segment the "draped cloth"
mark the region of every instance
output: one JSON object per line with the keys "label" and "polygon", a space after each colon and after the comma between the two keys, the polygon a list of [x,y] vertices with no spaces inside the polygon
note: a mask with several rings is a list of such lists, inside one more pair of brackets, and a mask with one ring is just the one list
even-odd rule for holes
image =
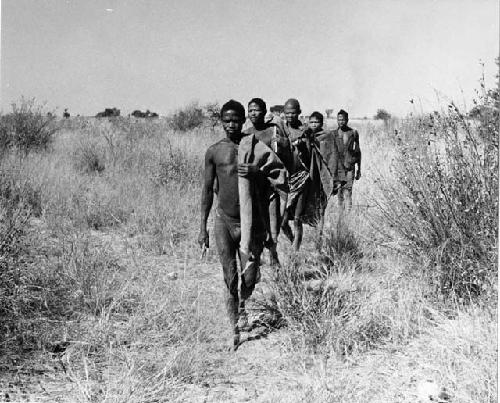
{"label": "draped cloth", "polygon": [[321,173],[324,164],[319,149],[319,143],[309,133],[306,132],[293,143],[292,149],[296,163],[295,165],[296,169],[290,176],[290,192],[287,205],[289,219],[297,219],[308,225],[315,227],[318,223],[326,207],[327,199],[323,186],[321,178]]}
{"label": "draped cloth", "polygon": [[238,177],[238,187],[240,207],[241,236],[240,245],[240,253],[241,265],[243,274],[248,271],[255,272],[259,257],[251,255],[251,250],[255,250],[254,245],[266,241],[262,234],[269,233],[270,224],[267,205],[271,192],[289,192],[288,175],[283,163],[270,148],[256,138],[253,133],[244,137],[240,142],[238,149],[238,164],[248,163],[255,164],[259,169],[258,174],[253,178]]}

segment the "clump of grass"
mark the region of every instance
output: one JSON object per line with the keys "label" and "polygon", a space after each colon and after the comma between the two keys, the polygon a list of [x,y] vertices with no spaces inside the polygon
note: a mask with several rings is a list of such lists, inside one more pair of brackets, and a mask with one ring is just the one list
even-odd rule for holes
{"label": "clump of grass", "polygon": [[101,145],[98,142],[87,139],[81,141],[74,151],[73,156],[74,165],[76,169],[85,173],[101,173],[106,168],[106,156],[105,151]]}
{"label": "clump of grass", "polygon": [[[293,255],[290,260],[274,273],[269,285],[270,292],[261,301],[255,300],[259,310],[265,311],[265,315],[274,318],[274,323],[281,325],[285,324],[291,331],[293,348],[302,347],[312,351],[344,355],[367,350],[388,342],[405,342],[419,331],[425,318],[425,303],[419,280],[404,278],[399,275],[401,268],[395,267],[393,261],[375,268],[363,257],[360,243],[347,227],[333,230],[325,238],[323,247],[327,254],[311,259]],[[339,234],[347,235],[345,242],[341,242]],[[367,265],[371,270],[364,270]]]}
{"label": "clump of grass", "polygon": [[361,266],[361,260],[363,257],[363,251],[360,242],[355,233],[351,228],[351,223],[348,216],[340,215],[337,220],[336,225],[332,228],[326,230],[322,237],[322,260],[330,266],[346,261],[351,262],[360,268]]}
{"label": "clump of grass", "polygon": [[0,116],[0,151],[4,151],[11,148],[15,148],[26,154],[33,150],[41,150],[46,149],[51,143],[57,128],[54,123],[54,115],[44,113],[42,106],[36,104],[35,99],[26,99],[22,98],[18,104],[12,104],[12,112],[5,115]]}

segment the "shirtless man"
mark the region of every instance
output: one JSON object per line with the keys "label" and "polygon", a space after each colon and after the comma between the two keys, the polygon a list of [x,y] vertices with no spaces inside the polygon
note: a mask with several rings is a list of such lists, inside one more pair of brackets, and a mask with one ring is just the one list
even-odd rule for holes
{"label": "shirtless man", "polygon": [[334,130],[334,136],[336,140],[337,144],[339,158],[338,159],[338,179],[345,183],[339,190],[338,194],[339,202],[339,206],[342,211],[345,208],[348,212],[352,207],[352,190],[354,180],[359,180],[361,176],[361,153],[359,141],[359,135],[357,131],[348,126],[348,113],[342,109],[337,114],[338,129]]}
{"label": "shirtless man", "polygon": [[[243,131],[246,134],[254,134],[256,138],[272,149],[286,166],[290,163],[291,159],[290,146],[288,139],[277,124],[265,121],[267,110],[266,103],[260,98],[253,98],[248,105],[248,116],[252,125]],[[279,265],[279,261],[277,253],[277,244],[282,220],[286,204],[286,194],[273,191],[270,196],[268,212],[262,212],[269,215],[270,233],[270,239],[268,239],[267,245],[270,252],[270,262],[272,266]]]}
{"label": "shirtless man", "polygon": [[[255,234],[251,248],[251,253],[255,260],[255,264],[241,276],[238,275],[237,262],[241,235],[240,220],[240,207],[238,187],[238,176],[246,177],[255,182],[263,182],[266,178],[266,174],[260,170],[257,163],[238,164],[238,149],[243,136],[242,129],[245,119],[245,109],[238,101],[230,100],[221,107],[221,120],[226,137],[208,148],[205,157],[204,181],[201,202],[201,226],[198,241],[201,247],[209,247],[209,235],[207,229],[207,222],[213,202],[214,184],[216,179],[218,184],[218,203],[215,220],[215,238],[220,261],[223,268],[223,274],[226,287],[226,306],[233,333],[230,342],[231,350],[237,350],[240,340],[240,327],[238,323],[240,318],[245,322],[246,316],[244,309],[244,301],[250,297],[258,280],[259,259],[264,245],[266,230],[259,220],[254,220],[252,227]],[[278,170],[277,174],[286,179],[285,169],[275,154],[265,145],[261,144],[267,151],[267,168],[272,167]],[[240,276],[242,281],[238,293],[238,281]],[[247,136],[245,140],[253,140],[253,136]]]}

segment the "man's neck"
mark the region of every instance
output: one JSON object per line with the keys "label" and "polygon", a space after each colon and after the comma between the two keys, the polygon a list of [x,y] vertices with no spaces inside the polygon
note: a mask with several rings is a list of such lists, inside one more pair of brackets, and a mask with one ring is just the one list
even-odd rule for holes
{"label": "man's neck", "polygon": [[235,135],[231,136],[228,135],[226,138],[231,142],[237,145],[239,145],[240,142],[242,138],[243,137],[241,133],[239,135]]}
{"label": "man's neck", "polygon": [[341,127],[338,129],[344,132],[349,131],[350,129],[347,125],[345,126]]}
{"label": "man's neck", "polygon": [[264,121],[260,122],[257,122],[253,124],[253,126],[255,129],[261,131],[259,130],[264,130],[266,127],[266,125]]}
{"label": "man's neck", "polygon": [[301,124],[301,122],[300,121],[296,121],[294,122],[290,122],[288,125],[293,128],[296,129],[300,128]]}

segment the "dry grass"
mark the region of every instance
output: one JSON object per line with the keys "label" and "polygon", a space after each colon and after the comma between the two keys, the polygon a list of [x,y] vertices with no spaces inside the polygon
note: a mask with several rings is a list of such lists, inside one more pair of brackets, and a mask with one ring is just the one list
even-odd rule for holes
{"label": "dry grass", "polygon": [[235,378],[245,387],[253,383],[256,401],[416,401],[419,382],[428,378],[448,390],[455,402],[493,401],[496,389],[496,351],[495,310],[487,306],[451,307],[437,302],[427,277],[402,251],[405,242],[389,227],[381,232],[381,222],[374,226],[375,206],[388,195],[381,194],[377,182],[398,180],[389,167],[398,154],[390,134],[370,123],[359,127],[364,156],[364,177],[354,186],[354,213],[339,226],[334,198],[329,207],[322,255],[315,250],[315,232],[307,228],[303,253],[291,254],[285,240],[279,245],[284,265],[278,273],[263,269],[266,281],[258,288],[250,308],[269,328],[283,327],[267,340],[248,341],[234,356],[222,350],[227,326],[222,304],[221,271],[212,250],[202,263],[194,244],[198,227],[200,180],[204,150],[222,136],[220,129],[199,129],[175,134],[165,121],[101,120],[74,119],[63,124],[50,150],[22,156],[10,152],[1,160],[1,199],[12,211],[0,217],[0,223],[15,235],[8,240],[11,249],[0,249],[12,275],[1,280],[14,282],[19,293],[1,295],[2,309],[10,314],[10,333],[1,340],[3,353],[12,354],[28,347],[47,352],[45,359],[64,367],[63,383],[70,383],[71,399],[60,390],[59,401],[149,402],[154,401],[239,401],[248,391],[236,394]]}

